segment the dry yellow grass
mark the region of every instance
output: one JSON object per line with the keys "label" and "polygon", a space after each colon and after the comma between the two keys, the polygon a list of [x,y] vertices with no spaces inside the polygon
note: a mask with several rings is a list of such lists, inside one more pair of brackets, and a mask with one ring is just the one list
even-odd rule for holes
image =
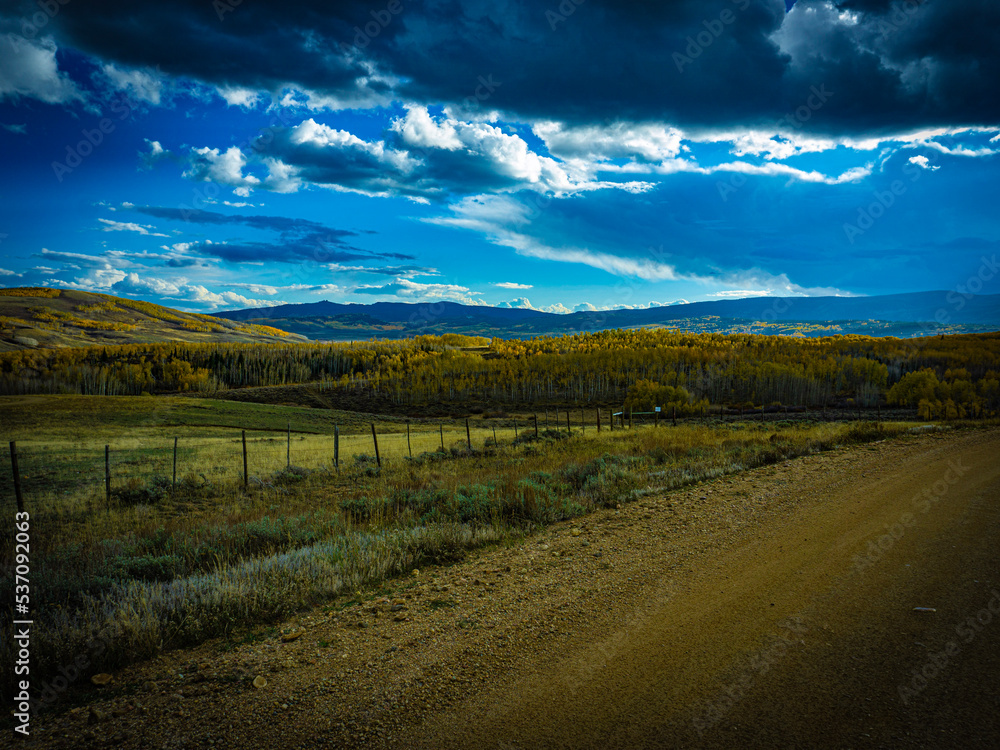
{"label": "dry yellow grass", "polygon": [[[541,440],[513,441],[513,431],[500,422],[495,445],[491,425],[472,429],[473,451],[469,453],[463,423],[444,430],[445,451],[441,451],[441,427],[423,425],[410,431],[414,460],[409,460],[404,424],[380,432],[381,471],[375,467],[370,434],[356,421],[341,436],[341,471],[334,468],[332,434],[293,434],[289,471],[287,436],[274,431],[247,433],[250,482],[243,486],[241,438],[232,427],[187,426],[182,440],[176,491],[170,485],[173,441],[168,436],[182,428],[141,421],[139,411],[117,420],[135,426],[114,439],[112,504],[106,502],[103,483],[103,445],[54,425],[46,436],[22,440],[28,485],[39,466],[49,473],[44,482],[51,490],[27,496],[33,530],[33,576],[38,592],[35,637],[41,675],[72,658],[96,632],[112,645],[101,658],[104,669],[155,654],[160,648],[188,643],[282,616],[295,609],[430,560],[452,560],[466,549],[521,534],[536,525],[579,515],[653,492],[824,449],[841,441],[864,441],[888,434],[870,425],[686,425],[573,435],[543,431]],[[202,415],[209,423],[233,417],[228,405]],[[262,420],[277,420],[274,406],[259,409]]]}

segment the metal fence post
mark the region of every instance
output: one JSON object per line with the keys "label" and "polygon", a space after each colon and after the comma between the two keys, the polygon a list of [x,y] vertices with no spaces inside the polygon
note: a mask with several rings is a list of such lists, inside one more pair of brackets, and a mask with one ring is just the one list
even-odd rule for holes
{"label": "metal fence post", "polygon": [[110,446],[106,444],[105,457],[105,472],[106,500],[108,508],[110,510],[111,496],[111,486],[110,463]]}

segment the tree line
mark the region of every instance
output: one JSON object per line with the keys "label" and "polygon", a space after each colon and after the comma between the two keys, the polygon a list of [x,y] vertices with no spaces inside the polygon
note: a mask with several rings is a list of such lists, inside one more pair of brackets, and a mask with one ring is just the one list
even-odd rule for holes
{"label": "tree line", "polygon": [[513,405],[544,402],[571,403],[651,404],[658,399],[691,410],[706,403],[729,405],[798,405],[818,407],[846,402],[868,406],[885,403],[915,407],[928,418],[1000,413],[1000,334],[941,336],[905,340],[850,335],[808,339],[780,336],[699,334],[643,329],[609,331],[525,340],[484,339],[451,334],[382,342],[283,344],[216,344],[158,343],[72,349],[34,349],[0,354],[0,390],[1,394],[74,393],[93,395],[138,395],[143,393],[212,392],[245,387],[319,383],[325,388],[355,389],[397,405],[481,401]]}

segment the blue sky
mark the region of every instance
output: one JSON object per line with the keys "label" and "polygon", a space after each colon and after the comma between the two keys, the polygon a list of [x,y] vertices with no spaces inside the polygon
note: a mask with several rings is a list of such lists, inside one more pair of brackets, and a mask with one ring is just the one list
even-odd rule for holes
{"label": "blue sky", "polygon": [[583,0],[543,3],[449,0],[280,4],[167,0],[152,5],[109,1],[99,14],[74,2],[17,2],[0,11],[0,285],[77,287],[207,312],[290,302],[453,301],[565,311],[766,295],[867,295],[954,288],[996,253],[1000,235],[996,198],[1000,108],[994,89],[1000,73],[1000,9],[992,2],[843,1],[685,0],[663,4]]}

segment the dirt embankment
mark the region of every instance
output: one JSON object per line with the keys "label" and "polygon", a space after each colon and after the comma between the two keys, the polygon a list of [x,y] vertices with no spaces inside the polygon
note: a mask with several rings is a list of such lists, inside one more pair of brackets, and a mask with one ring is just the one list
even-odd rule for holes
{"label": "dirt embankment", "polygon": [[[641,501],[552,528],[508,547],[488,551],[448,568],[427,569],[349,605],[308,612],[282,628],[301,634],[290,641],[272,635],[228,650],[214,642],[122,671],[109,690],[91,692],[91,704],[39,716],[32,747],[199,748],[425,747],[429,748],[834,747],[995,747],[1000,720],[1000,430],[933,434],[813,456]],[[266,688],[251,687],[255,676],[266,677]]]}

